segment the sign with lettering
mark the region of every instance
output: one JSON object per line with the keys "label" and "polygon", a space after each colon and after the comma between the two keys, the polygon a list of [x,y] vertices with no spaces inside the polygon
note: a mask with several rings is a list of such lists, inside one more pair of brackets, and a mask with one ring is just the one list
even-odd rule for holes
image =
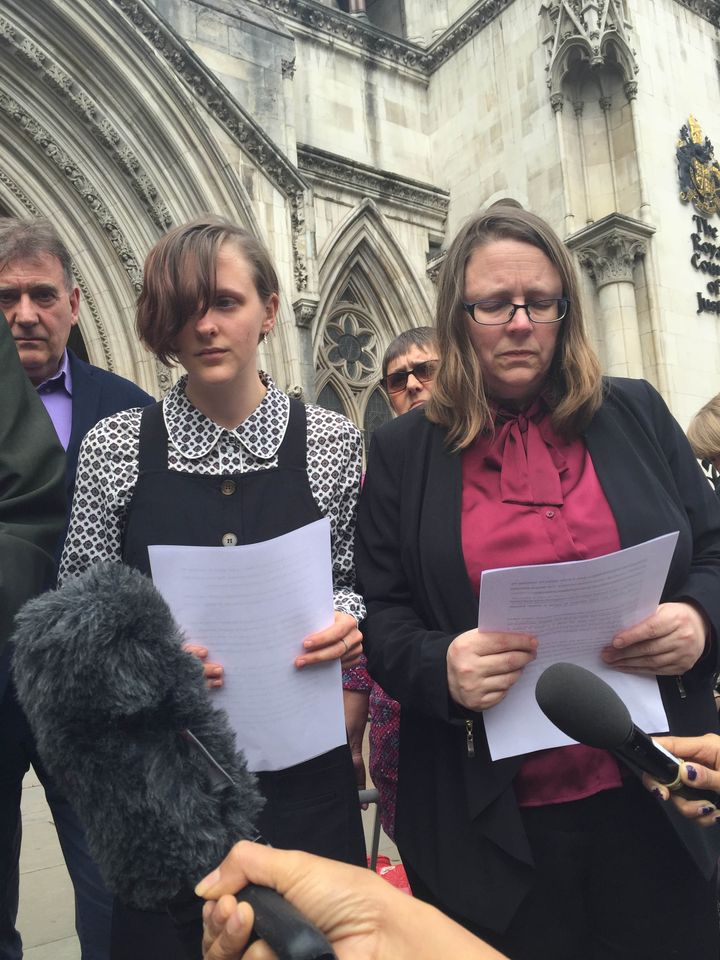
{"label": "sign with lettering", "polygon": [[[707,275],[718,279],[710,280],[706,285],[707,292],[714,296],[720,295],[720,244],[716,243],[718,236],[718,228],[711,225],[706,218],[694,214],[692,218],[697,230],[691,234],[693,253],[690,260],[692,266],[697,270]],[[720,313],[720,300],[710,300],[704,297],[701,293],[697,292],[697,313],[708,312]]]}
{"label": "sign with lettering", "polygon": [[691,114],[687,124],[681,128],[676,153],[680,186],[680,199],[684,202],[691,202],[698,212],[692,216],[694,229],[690,236],[692,251],[690,262],[693,268],[707,278],[705,293],[697,291],[697,313],[710,312],[720,315],[720,299],[711,299],[720,297],[720,243],[718,239],[718,228],[711,225],[709,218],[720,211],[720,166],[714,157],[714,148],[708,137],[703,137],[699,123]]}

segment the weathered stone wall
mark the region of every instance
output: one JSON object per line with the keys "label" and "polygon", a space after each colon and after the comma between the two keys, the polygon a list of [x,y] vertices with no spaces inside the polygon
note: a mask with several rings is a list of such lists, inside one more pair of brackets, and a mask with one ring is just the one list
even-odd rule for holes
{"label": "weathered stone wall", "polygon": [[536,0],[517,0],[432,74],[429,90],[430,138],[434,180],[452,193],[447,234],[452,235],[466,216],[492,200],[507,196],[520,200],[561,230],[563,212],[557,201],[562,194],[555,128],[545,83],[544,56],[540,44]]}
{"label": "weathered stone wall", "polygon": [[[697,292],[712,301],[720,301],[720,296],[707,292],[706,284],[716,278],[696,271],[689,262],[694,251],[690,235],[697,232],[692,204],[680,202],[676,155],[676,146],[680,129],[693,113],[720,156],[720,133],[718,53],[719,30],[678,2],[643,2],[636,0],[633,4],[634,34],[638,60],[638,115],[640,119],[640,160],[646,181],[652,221],[657,229],[653,245],[654,284],[650,294],[656,299],[659,320],[658,361],[666,376],[666,397],[678,419],[685,425],[700,406],[720,390],[720,315],[709,312],[697,313]],[[707,217],[710,228],[720,229],[720,215]]]}
{"label": "weathered stone wall", "polygon": [[[6,0],[0,104],[10,134],[0,146],[0,205],[14,212],[48,212],[64,219],[83,277],[86,304],[81,324],[92,358],[155,387],[168,381],[133,341],[131,315],[142,257],[161,230],[208,208],[234,217],[264,235],[278,264],[284,294],[279,328],[263,358],[284,388],[302,387],[307,397],[331,372],[321,367],[324,326],[343,295],[357,295],[382,348],[397,329],[429,319],[434,295],[425,262],[471,212],[501,197],[512,197],[548,219],[574,250],[581,266],[590,329],[608,372],[648,378],[660,388],[683,423],[720,385],[720,317],[710,305],[698,314],[698,292],[711,305],[720,297],[706,287],[715,277],[690,266],[693,244],[709,243],[701,258],[713,264],[720,216],[708,215],[706,230],[679,199],[675,149],[679,130],[691,113],[720,149],[718,43],[719,2],[707,0],[696,13],[690,0],[609,0],[604,6],[614,24],[601,38],[591,23],[595,5],[587,3],[580,14],[565,0],[372,0],[368,19],[342,14],[333,0],[38,0],[42,15],[30,14],[21,0]],[[365,400],[356,389],[355,415],[361,416]],[[83,67],[89,60],[104,69],[90,73]]]}

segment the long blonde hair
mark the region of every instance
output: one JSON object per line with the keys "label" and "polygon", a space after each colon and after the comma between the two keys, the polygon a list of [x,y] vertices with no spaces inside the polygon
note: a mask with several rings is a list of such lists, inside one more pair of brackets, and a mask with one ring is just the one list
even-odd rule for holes
{"label": "long blonde hair", "polygon": [[512,206],[495,205],[466,223],[452,241],[438,279],[436,322],[441,361],[432,393],[424,408],[428,419],[447,428],[447,444],[455,451],[466,448],[480,432],[492,427],[492,416],[478,359],[469,336],[467,317],[463,307],[466,264],[474,251],[497,240],[510,239],[529,244],[541,250],[555,266],[561,277],[564,297],[569,300],[568,312],[561,322],[557,344],[543,394],[551,405],[553,426],[565,436],[576,436],[585,428],[602,402],[602,379],[599,361],[585,334],[576,272],[568,251],[549,225],[532,213]]}

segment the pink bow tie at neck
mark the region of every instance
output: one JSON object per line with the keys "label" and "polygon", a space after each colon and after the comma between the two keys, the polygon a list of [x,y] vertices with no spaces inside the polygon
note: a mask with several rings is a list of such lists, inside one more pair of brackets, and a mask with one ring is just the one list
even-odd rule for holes
{"label": "pink bow tie at neck", "polygon": [[497,432],[485,459],[487,467],[501,470],[501,494],[503,502],[531,505],[546,505],[561,506],[564,502],[559,473],[565,469],[565,460],[550,441],[544,438],[540,423],[545,417],[545,411],[537,401],[526,411],[520,412],[500,410],[501,417],[508,417]]}

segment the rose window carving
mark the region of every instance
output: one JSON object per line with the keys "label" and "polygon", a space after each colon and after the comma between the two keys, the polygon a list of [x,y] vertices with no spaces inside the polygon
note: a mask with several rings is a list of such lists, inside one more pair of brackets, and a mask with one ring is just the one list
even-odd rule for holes
{"label": "rose window carving", "polygon": [[327,324],[324,337],[324,345],[328,362],[350,381],[356,383],[365,382],[378,376],[378,346],[376,334],[363,323],[363,318],[355,313],[347,312],[334,317]]}

